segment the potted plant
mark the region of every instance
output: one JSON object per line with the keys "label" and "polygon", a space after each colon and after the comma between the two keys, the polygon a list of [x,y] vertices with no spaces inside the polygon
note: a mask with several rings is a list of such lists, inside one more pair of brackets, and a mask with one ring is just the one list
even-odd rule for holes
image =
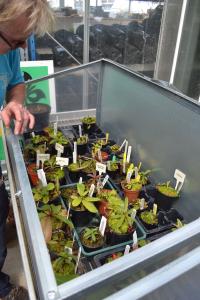
{"label": "potted plant", "polygon": [[74,224],[78,227],[84,226],[88,224],[94,213],[98,213],[98,211],[94,203],[100,200],[96,197],[90,197],[89,194],[89,190],[86,186],[86,185],[82,183],[80,185],[78,182],[77,187],[77,194],[72,194],[70,198],[71,206],[71,210],[72,220]]}
{"label": "potted plant", "polygon": [[51,203],[55,203],[55,201],[60,201],[58,198],[60,194],[60,192],[58,188],[52,183],[48,183],[47,186],[43,186],[39,185],[36,187],[32,189],[34,199],[36,203],[42,202],[44,204]]}
{"label": "potted plant", "polygon": [[113,179],[115,179],[117,175],[119,168],[119,164],[115,161],[108,161],[107,164],[107,174]]}
{"label": "potted plant", "polygon": [[59,167],[61,166],[56,165],[56,156],[52,156],[47,162],[47,159],[44,163],[44,167],[43,168],[46,175],[46,178],[48,182],[55,182],[56,178],[58,179],[61,185],[64,185],[65,183],[65,177],[64,170]]}
{"label": "potted plant", "polygon": [[126,198],[128,198],[129,202],[132,202],[136,200],[139,196],[139,194],[142,189],[142,185],[140,181],[140,179],[136,178],[134,179],[130,179],[130,182],[125,181],[127,180],[121,182],[121,185],[124,193]]}
{"label": "potted plant", "polygon": [[40,135],[36,134],[35,136],[31,137],[30,143],[36,146],[36,145],[40,145],[48,142],[48,137],[43,135]]}
{"label": "potted plant", "polygon": [[152,210],[146,210],[142,212],[141,211],[140,218],[142,221],[142,222],[146,228],[150,230],[153,229],[158,226],[158,218],[157,214],[155,215]]}
{"label": "potted plant", "polygon": [[84,135],[78,138],[77,139],[77,151],[78,155],[85,155],[83,154],[87,153],[87,147],[88,139],[88,135]]}
{"label": "potted plant", "polygon": [[52,235],[51,239],[47,244],[48,248],[51,254],[51,256],[57,256],[60,252],[64,252],[66,248],[72,248],[73,246],[73,240],[72,236],[68,237],[66,233],[62,230],[57,230],[52,233]]}
{"label": "potted plant", "polygon": [[92,227],[87,227],[82,230],[80,234],[80,239],[85,251],[90,252],[96,251],[102,248],[104,243],[104,238],[101,234],[98,227],[90,226]]}
{"label": "potted plant", "polygon": [[172,206],[174,202],[174,201],[178,199],[180,195],[179,194],[170,184],[170,181],[168,181],[168,182],[156,185],[156,194],[155,201],[160,209],[167,210],[169,210]]}
{"label": "potted plant", "polygon": [[123,207],[119,206],[115,208],[109,213],[108,218],[108,229],[109,231],[107,235],[107,242],[112,245],[117,244],[119,244],[128,241],[132,239],[133,232],[135,231],[135,227],[134,224],[135,220],[132,218],[132,214],[133,210],[128,208],[128,200],[126,197],[124,203]]}
{"label": "potted plant", "polygon": [[68,165],[68,169],[70,178],[72,182],[78,182],[80,177],[84,178],[83,179],[83,180],[87,179],[87,177],[84,171],[88,166],[89,168],[90,162],[89,160],[86,161],[82,159],[78,159],[76,163],[72,163]]}
{"label": "potted plant", "polygon": [[32,185],[35,186],[37,186],[39,183],[39,179],[37,174],[37,170],[36,163],[31,163],[27,165],[27,170],[29,177],[30,180]]}
{"label": "potted plant", "polygon": [[78,275],[75,274],[76,258],[76,257],[66,252],[61,252],[60,254],[59,252],[59,257],[51,263],[55,274],[56,280],[58,285],[68,281],[78,276]]}
{"label": "potted plant", "polygon": [[64,228],[64,226],[68,226],[71,230],[73,228],[73,224],[72,223],[67,217],[67,210],[63,209],[61,205],[46,204],[41,207],[38,208],[38,213],[42,228],[45,239],[47,243],[51,240],[53,231]]}
{"label": "potted plant", "polygon": [[39,151],[39,153],[46,153],[46,152],[48,149],[46,145],[46,143],[42,144],[35,145],[31,143],[27,143],[29,144],[26,144],[23,150],[23,152],[24,160],[28,162],[35,162],[36,160],[37,151]]}
{"label": "potted plant", "polygon": [[[139,199],[137,199],[133,202],[130,203],[129,206],[137,211],[141,210],[140,208],[140,200],[142,199],[137,198]],[[144,208],[142,210],[145,209],[149,208],[148,207],[148,205],[146,201],[144,201]]]}
{"label": "potted plant", "polygon": [[109,148],[110,153],[113,154],[118,157],[121,158],[123,157],[123,153],[120,149],[120,146],[117,144],[112,144],[114,145],[110,145]]}
{"label": "potted plant", "polygon": [[56,143],[57,143],[64,146],[64,151],[63,155],[66,156],[71,155],[72,153],[72,151],[69,140],[67,137],[65,137],[61,131],[57,131],[57,133],[55,136],[53,131],[53,133],[49,133],[50,142],[49,143],[51,148],[51,152],[52,154],[56,154],[57,152],[55,148]]}
{"label": "potted plant", "polygon": [[82,124],[84,132],[86,133],[90,133],[94,131],[95,131],[96,127],[96,118],[94,117],[87,116],[89,117],[84,117],[82,120]]}
{"label": "potted plant", "polygon": [[111,211],[119,206],[123,207],[123,201],[118,195],[116,191],[117,190],[108,190],[102,189],[104,190],[100,190],[100,191],[98,194],[98,198],[100,198],[100,201],[98,205],[98,209],[101,216],[102,215],[106,217],[108,217],[108,216],[110,212]]}

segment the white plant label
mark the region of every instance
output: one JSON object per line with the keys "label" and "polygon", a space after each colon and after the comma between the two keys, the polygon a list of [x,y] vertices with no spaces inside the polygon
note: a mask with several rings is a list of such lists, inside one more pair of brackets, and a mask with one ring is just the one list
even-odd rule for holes
{"label": "white plant label", "polygon": [[124,151],[126,154],[127,157],[128,145],[128,141],[126,141],[125,146],[125,151]]}
{"label": "white plant label", "polygon": [[133,174],[133,169],[132,169],[128,171],[126,176],[126,180],[129,184],[132,174]]}
{"label": "white plant label", "polygon": [[122,143],[119,149],[120,152],[124,146],[126,142],[126,138]]}
{"label": "white plant label", "polygon": [[65,246],[64,248],[65,252],[66,252],[70,255],[72,255],[72,248]]}
{"label": "white plant label", "polygon": [[74,142],[74,152],[76,156],[76,161],[77,159],[77,142]]}
{"label": "white plant label", "polygon": [[82,129],[81,125],[78,126],[79,130],[79,136],[82,137]]}
{"label": "white plant label", "polygon": [[133,234],[133,249],[136,245],[137,247],[138,241],[138,239],[136,229]]}
{"label": "white plant label", "polygon": [[109,138],[109,133],[106,133],[106,144],[108,142]]}
{"label": "white plant label", "polygon": [[71,203],[69,201],[69,204],[67,212],[67,216],[66,216],[68,220],[69,216],[71,207]]}
{"label": "white plant label", "polygon": [[54,124],[53,122],[54,134],[55,135],[57,135],[58,127],[58,125],[56,121]]}
{"label": "white plant label", "polygon": [[83,181],[81,176],[79,179],[79,184],[82,184]]}
{"label": "white plant label", "polygon": [[45,173],[43,169],[39,169],[38,171],[37,169],[37,173],[38,177],[42,184],[42,186],[47,186],[47,182]]}
{"label": "white plant label", "polygon": [[177,169],[176,169],[174,174],[174,178],[176,179],[175,191],[176,189],[178,193],[179,193],[183,185],[186,175],[181,171]]}
{"label": "white plant label", "polygon": [[125,249],[124,254],[125,255],[129,254],[131,246],[130,248],[130,245],[126,245]]}
{"label": "white plant label", "polygon": [[140,210],[142,210],[144,209],[145,200],[143,197],[142,200],[141,198],[139,202]]}
{"label": "white plant label", "polygon": [[96,164],[96,171],[98,171],[101,176],[102,173],[106,173],[106,165],[98,162]]}
{"label": "white plant label", "polygon": [[33,132],[31,132],[32,137],[35,137],[35,133]]}
{"label": "white plant label", "polygon": [[157,213],[157,204],[154,203],[153,208],[153,214],[156,215]]}
{"label": "white plant label", "polygon": [[127,163],[131,162],[130,161],[131,154],[132,150],[132,146],[128,146],[127,159]]}
{"label": "white plant label", "polygon": [[106,218],[103,216],[102,216],[99,228],[99,230],[102,236],[104,236],[105,231],[107,222],[107,218]]}
{"label": "white plant label", "polygon": [[57,157],[60,157],[61,155],[64,151],[64,146],[58,143],[56,143],[55,146],[55,148],[57,152]]}
{"label": "white plant label", "polygon": [[80,260],[81,254],[81,247],[79,247],[77,258],[75,269],[75,275],[77,273],[78,265]]}
{"label": "white plant label", "polygon": [[37,167],[39,167],[39,163],[41,160],[42,164],[42,168],[43,170],[43,165],[45,161],[50,159],[50,154],[45,154],[37,153]]}
{"label": "white plant label", "polygon": [[133,210],[131,214],[131,218],[134,219],[135,219],[137,211],[134,209]]}
{"label": "white plant label", "polygon": [[104,186],[107,182],[109,178],[109,174],[108,176],[107,174],[102,182],[102,187],[104,187]]}
{"label": "white plant label", "polygon": [[108,161],[107,164],[107,169],[110,170],[111,166],[110,161]]}
{"label": "white plant label", "polygon": [[93,184],[92,183],[90,187],[89,194],[88,193],[89,197],[92,197],[95,189],[95,185]]}
{"label": "white plant label", "polygon": [[75,152],[73,152],[73,163],[75,163],[76,165],[77,161],[77,153]]}
{"label": "white plant label", "polygon": [[134,168],[135,172],[135,178],[139,177],[138,176],[138,168],[136,167]]}
{"label": "white plant label", "polygon": [[98,153],[98,158],[100,162],[102,162],[102,158],[101,151],[99,148]]}
{"label": "white plant label", "polygon": [[68,166],[69,164],[69,158],[60,157],[56,157],[56,165],[58,165],[62,168],[61,169],[65,166]]}

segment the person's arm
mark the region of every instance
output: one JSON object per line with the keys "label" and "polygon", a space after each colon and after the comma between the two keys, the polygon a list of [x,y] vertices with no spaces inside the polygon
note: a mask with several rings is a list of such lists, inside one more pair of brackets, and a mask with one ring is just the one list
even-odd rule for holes
{"label": "person's arm", "polygon": [[6,127],[10,126],[11,119],[15,119],[15,128],[14,133],[17,134],[22,134],[27,126],[28,124],[30,129],[32,129],[34,125],[34,117],[23,106],[25,95],[25,87],[24,83],[20,83],[11,88],[7,93],[7,104],[3,110],[2,109],[1,115],[4,123]]}

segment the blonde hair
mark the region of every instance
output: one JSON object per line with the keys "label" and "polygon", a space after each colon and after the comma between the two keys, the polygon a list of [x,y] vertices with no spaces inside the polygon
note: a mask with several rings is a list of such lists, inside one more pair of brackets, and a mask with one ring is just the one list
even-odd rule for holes
{"label": "blonde hair", "polygon": [[27,26],[26,31],[31,31],[38,35],[42,35],[46,33],[45,32],[53,30],[54,17],[53,12],[48,4],[47,0],[0,0],[0,23],[4,23],[9,22],[23,15],[27,15],[29,21]]}

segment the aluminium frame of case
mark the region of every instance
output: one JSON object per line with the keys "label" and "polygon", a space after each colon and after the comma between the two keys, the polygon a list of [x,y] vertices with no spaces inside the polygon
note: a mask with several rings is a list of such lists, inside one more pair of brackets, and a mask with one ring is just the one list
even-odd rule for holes
{"label": "aluminium frame of case", "polygon": [[[200,219],[195,220],[176,232],[171,233],[152,243],[141,249],[119,259],[112,263],[112,269],[109,264],[105,265],[82,276],[64,284],[57,286],[51,265],[50,259],[44,239],[38,217],[28,177],[26,171],[18,137],[14,136],[12,132],[6,130],[6,143],[9,154],[9,158],[11,162],[11,170],[13,181],[15,181],[15,190],[16,194],[19,199],[20,209],[22,215],[23,225],[25,229],[25,238],[28,242],[28,255],[31,261],[31,268],[34,274],[40,299],[49,300],[70,298],[80,292],[100,283],[113,276],[119,274],[127,269],[136,265],[150,258],[154,259],[158,254],[186,240],[200,232]],[[51,116],[51,121],[55,121],[58,117],[59,122],[66,124],[79,123],[81,118],[89,114],[95,114],[95,110],[81,110],[81,111],[57,113]],[[150,80],[136,74],[118,65],[105,60],[93,63],[75,68],[77,70],[85,69],[89,65],[98,63],[102,64],[102,69],[106,63],[112,67],[117,68],[128,74],[133,74],[142,80],[145,80],[151,84]],[[102,97],[102,93],[103,69],[99,81],[99,87],[97,109],[97,115],[99,121],[101,117],[98,107]],[[73,68],[66,71],[45,77],[45,79],[57,77],[61,73],[67,74],[73,72]],[[190,99],[184,96],[185,101]],[[171,89],[166,89],[171,93]],[[177,95],[180,93],[173,92]],[[163,88],[158,85],[161,89]]]}

